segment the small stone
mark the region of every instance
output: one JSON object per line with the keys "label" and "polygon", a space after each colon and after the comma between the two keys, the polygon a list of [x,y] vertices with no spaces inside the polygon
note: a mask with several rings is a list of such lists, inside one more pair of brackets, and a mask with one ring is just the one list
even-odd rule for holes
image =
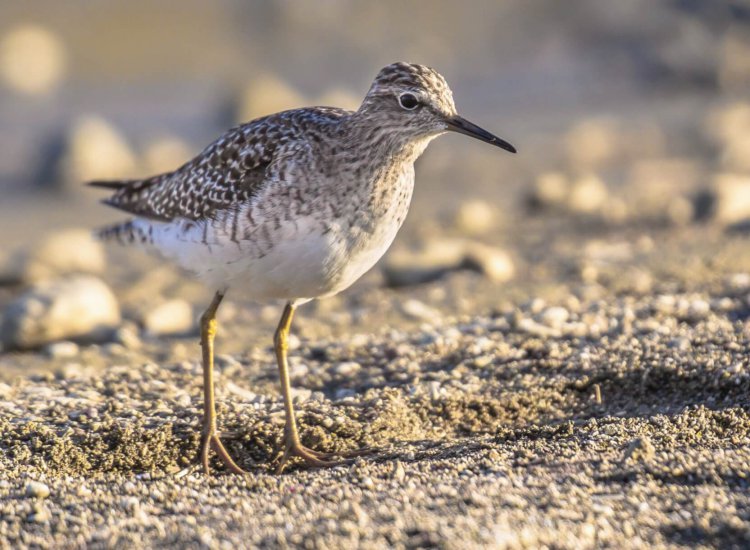
{"label": "small stone", "polygon": [[401,484],[404,481],[406,474],[403,464],[400,460],[395,460],[393,463],[393,467],[391,475],[392,479]]}
{"label": "small stone", "polygon": [[564,137],[564,144],[570,165],[578,170],[598,168],[610,162],[619,155],[622,136],[620,125],[616,120],[602,117],[590,117],[577,122],[567,133]]}
{"label": "small stone", "polygon": [[625,452],[625,455],[623,459],[624,462],[635,461],[639,462],[651,460],[655,455],[655,449],[651,441],[646,435],[635,439],[630,442]]}
{"label": "small stone", "polygon": [[512,279],[515,274],[515,265],[510,255],[502,249],[492,247],[479,243],[472,243],[467,246],[464,262],[464,265],[480,272],[493,282],[498,283],[506,282]]}
{"label": "small stone", "polygon": [[121,344],[124,348],[132,350],[140,348],[142,343],[140,338],[138,329],[135,324],[129,322],[124,324],[114,332],[113,338],[115,342]]}
{"label": "small stone", "polygon": [[336,88],[330,88],[316,98],[311,104],[318,105],[335,105],[348,110],[356,111],[359,107],[361,103],[361,97],[357,94],[348,89]]}
{"label": "small stone", "polygon": [[36,481],[32,481],[27,483],[25,490],[26,496],[34,498],[43,499],[47,498],[50,494],[50,490],[49,486],[41,482]]}
{"label": "small stone", "polygon": [[48,509],[44,506],[35,507],[34,512],[28,516],[28,521],[35,523],[46,523],[50,521],[51,515]]}
{"label": "small stone", "polygon": [[49,357],[53,359],[70,358],[76,356],[79,352],[79,347],[76,343],[69,341],[62,341],[50,344],[45,347],[45,351]]}
{"label": "small stone", "polygon": [[398,305],[404,315],[412,319],[429,321],[430,320],[434,320],[439,318],[439,312],[420,301],[415,299],[408,299]]}
{"label": "small stone", "polygon": [[79,275],[71,277],[39,283],[7,306],[0,327],[0,340],[7,348],[26,349],[38,347],[48,343],[64,339],[90,342],[105,341],[111,337],[114,330],[120,321],[120,310],[116,298],[107,285],[100,280],[90,275]]}
{"label": "small stone", "polygon": [[238,102],[238,120],[246,121],[260,116],[295,108],[307,102],[293,87],[274,75],[266,73],[254,75],[252,82],[242,94]]}
{"label": "small stone", "polygon": [[115,127],[105,120],[97,116],[89,115],[76,121],[67,139],[67,152],[60,167],[63,171],[61,180],[66,182],[75,183],[80,187],[80,182],[96,180],[123,178],[134,173],[137,167],[137,161],[135,155],[126,141]]}
{"label": "small stone", "polygon": [[568,195],[570,183],[564,174],[557,172],[550,172],[542,174],[536,178],[530,195],[528,199],[528,204],[530,208],[535,209],[561,208],[564,204]]}
{"label": "small stone", "polygon": [[334,372],[339,375],[344,376],[350,376],[356,374],[361,368],[360,364],[356,362],[350,361],[340,363],[334,368]]}
{"label": "small stone", "polygon": [[710,304],[706,300],[700,299],[695,299],[697,300],[692,300],[689,304],[687,312],[687,318],[691,320],[696,321],[704,319],[710,314],[711,308]]}
{"label": "small stone", "polygon": [[146,313],[143,317],[142,321],[145,329],[149,334],[157,336],[183,334],[190,332],[194,325],[192,306],[187,301],[180,299],[171,299],[160,304]]}
{"label": "small stone", "polygon": [[191,149],[185,142],[178,138],[171,136],[159,138],[147,145],[144,155],[145,169],[148,173],[162,173],[170,171],[179,166],[191,158]]}
{"label": "small stone", "polygon": [[303,403],[311,398],[312,394],[312,390],[305,388],[292,388],[291,392],[293,399],[295,403]]}
{"label": "small stone", "polygon": [[472,236],[481,235],[487,233],[495,226],[496,218],[496,214],[490,206],[485,201],[477,200],[473,200],[462,203],[457,210],[455,217],[455,226],[461,233]]}
{"label": "small stone", "polygon": [[569,209],[573,212],[578,213],[593,213],[599,210],[607,200],[608,196],[608,190],[602,181],[596,175],[590,174],[574,181],[567,200]]}
{"label": "small stone", "polygon": [[64,76],[66,67],[66,52],[60,39],[49,29],[33,24],[22,24],[10,29],[0,43],[0,77],[7,86],[17,92],[34,96],[46,94],[52,91],[60,82]]}
{"label": "small stone", "polygon": [[106,255],[102,243],[94,239],[90,231],[83,229],[70,229],[53,233],[34,246],[28,253],[25,259],[21,275],[22,279],[26,281],[39,281],[73,273],[81,273],[100,274],[104,271],[106,263]]}
{"label": "small stone", "polygon": [[452,270],[460,268],[465,258],[466,244],[464,240],[458,239],[436,239],[425,244],[421,249],[414,251],[398,249],[388,254],[384,262],[383,271],[388,286],[396,287],[420,284],[436,280]]}
{"label": "small stone", "polygon": [[569,319],[569,311],[563,307],[548,307],[541,315],[541,319],[542,323],[549,327],[560,329]]}
{"label": "small stone", "polygon": [[729,224],[740,222],[750,218],[750,175],[729,173],[723,173],[715,176],[712,181],[709,200],[712,204],[713,217],[718,223]]}

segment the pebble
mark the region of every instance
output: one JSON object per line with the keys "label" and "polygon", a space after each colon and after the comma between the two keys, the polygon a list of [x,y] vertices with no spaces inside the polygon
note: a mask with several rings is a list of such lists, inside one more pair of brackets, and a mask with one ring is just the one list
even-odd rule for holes
{"label": "pebble", "polygon": [[75,342],[69,341],[61,341],[59,342],[51,343],[45,347],[45,351],[48,356],[53,359],[70,358],[79,354],[79,347]]}
{"label": "pebble", "polygon": [[179,138],[172,136],[165,136],[156,139],[147,145],[145,149],[144,156],[145,171],[149,173],[162,173],[170,171],[188,161],[192,155],[192,151],[189,145]]}
{"label": "pebble", "polygon": [[48,509],[44,506],[38,506],[34,508],[34,512],[28,516],[28,521],[35,523],[46,523],[50,521],[51,515]]}
{"label": "pebble", "polygon": [[715,221],[724,224],[732,224],[750,219],[750,174],[721,173],[714,176],[711,186],[709,201],[712,205],[712,216]]}
{"label": "pebble", "polygon": [[243,92],[238,102],[237,113],[238,120],[246,121],[264,115],[298,107],[307,103],[304,97],[291,86],[273,74],[266,73],[254,75],[252,82]]}
{"label": "pebble", "polygon": [[464,265],[476,270],[484,275],[493,282],[498,283],[503,283],[512,279],[515,274],[515,266],[511,257],[508,253],[501,249],[478,243],[472,243],[467,246],[465,256]]}
{"label": "pebble", "polygon": [[608,197],[608,191],[606,186],[598,176],[590,174],[573,181],[567,200],[568,207],[572,213],[593,213],[599,210],[604,204]]}
{"label": "pebble", "polygon": [[392,479],[399,483],[403,482],[406,476],[406,473],[403,464],[400,460],[395,460],[393,463],[393,467],[391,475]]}
{"label": "pebble", "polygon": [[407,299],[399,304],[400,309],[404,315],[410,318],[418,320],[435,320],[440,318],[439,312],[420,301],[415,299]]}
{"label": "pebble", "polygon": [[569,183],[567,176],[559,172],[547,172],[538,176],[535,181],[530,194],[527,200],[528,206],[532,209],[543,209],[560,208],[564,205],[568,195]]}
{"label": "pebble", "polygon": [[488,233],[496,224],[496,213],[486,201],[480,200],[473,200],[462,203],[459,207],[455,216],[455,225],[459,232],[466,235],[475,236]]}
{"label": "pebble", "polygon": [[27,483],[25,490],[26,496],[39,499],[44,499],[50,496],[50,490],[49,486],[41,482],[36,481],[32,481]]}
{"label": "pebble", "polygon": [[133,174],[138,166],[136,156],[122,135],[111,123],[96,115],[86,115],[75,122],[67,138],[66,153],[60,165],[63,172],[60,176],[61,181],[70,182],[71,188],[82,189],[81,182],[96,180],[117,179]]}
{"label": "pebble", "polygon": [[134,323],[126,322],[116,330],[113,336],[113,340],[123,346],[124,348],[132,350],[140,348],[142,343],[139,334],[137,326]]}
{"label": "pebble", "polygon": [[563,307],[550,307],[542,312],[541,317],[542,323],[549,327],[560,329],[569,319],[569,311]]}
{"label": "pebble", "polygon": [[387,256],[383,270],[387,285],[396,287],[419,284],[436,280],[451,271],[468,268],[480,272],[494,282],[506,282],[514,276],[515,268],[512,258],[504,250],[473,241],[461,239],[436,239],[429,242],[417,251],[409,251],[399,250]]}
{"label": "pebble", "polygon": [[0,44],[0,78],[6,86],[16,92],[31,96],[42,96],[51,92],[60,84],[66,73],[67,57],[63,41],[51,30],[40,25],[26,23],[9,28]]}
{"label": "pebble", "polygon": [[346,376],[350,376],[355,374],[361,370],[361,366],[359,363],[352,361],[340,362],[334,369],[334,372],[339,375]]}
{"label": "pebble", "polygon": [[650,439],[646,435],[632,440],[628,445],[627,449],[626,449],[623,461],[625,462],[634,461],[647,461],[652,459],[655,455],[655,448]]}
{"label": "pebble", "polygon": [[383,273],[388,286],[396,287],[420,284],[436,280],[448,272],[462,267],[465,256],[465,241],[458,239],[436,239],[428,242],[419,249],[413,251],[401,249],[397,249],[387,255],[383,267]]}
{"label": "pebble", "polygon": [[193,310],[191,304],[185,300],[181,299],[171,299],[162,303],[145,313],[142,319],[143,327],[150,335],[157,336],[183,334],[190,332],[194,326]]}
{"label": "pebble", "polygon": [[28,349],[65,339],[93,342],[109,340],[120,321],[120,310],[115,295],[104,282],[90,275],[78,275],[71,277],[38,283],[7,306],[0,327],[0,340],[6,348]]}
{"label": "pebble", "polygon": [[94,239],[90,230],[86,229],[68,229],[49,234],[32,248],[27,254],[23,262],[21,279],[28,282],[40,281],[72,273],[102,274],[106,265],[106,253],[102,243]]}

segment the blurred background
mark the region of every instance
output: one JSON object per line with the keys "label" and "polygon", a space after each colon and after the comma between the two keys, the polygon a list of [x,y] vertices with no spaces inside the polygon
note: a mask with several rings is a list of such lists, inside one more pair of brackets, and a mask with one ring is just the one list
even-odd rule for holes
{"label": "blurred background", "polygon": [[[97,275],[116,291],[118,310],[107,322],[137,334],[187,332],[208,295],[145,255],[89,243],[85,234],[95,226],[125,217],[97,203],[102,194],[81,186],[85,180],[144,176],[178,167],[233,124],[287,108],[317,104],[356,108],[378,69],[398,59],[430,65],[447,77],[462,115],[515,144],[521,153],[512,156],[455,135],[437,140],[418,163],[414,206],[394,250],[343,304],[311,306],[331,312],[324,321],[334,327],[378,318],[381,289],[401,304],[394,314],[421,323],[437,312],[484,312],[503,308],[514,292],[528,296],[530,284],[549,288],[570,282],[648,292],[662,272],[650,270],[648,261],[661,262],[697,234],[727,235],[727,228],[741,228],[750,211],[750,1],[679,0],[573,0],[492,0],[460,3],[444,0],[349,2],[344,0],[255,2],[234,0],[166,2],[68,0],[0,2],[0,309],[37,284],[80,271]],[[163,330],[147,318],[163,299],[169,307],[161,316],[185,320]],[[16,326],[7,312],[3,339],[8,347],[27,347]],[[275,323],[276,312],[249,309],[245,319],[265,329]],[[679,279],[685,256],[679,256],[670,275]],[[29,348],[55,339],[48,337],[28,342]]]}

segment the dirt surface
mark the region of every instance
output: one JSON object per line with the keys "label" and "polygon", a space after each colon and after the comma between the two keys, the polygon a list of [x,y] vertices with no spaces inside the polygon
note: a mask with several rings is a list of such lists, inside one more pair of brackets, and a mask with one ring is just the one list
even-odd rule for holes
{"label": "dirt surface", "polygon": [[[33,548],[568,548],[750,548],[750,236],[750,12],[738,2],[493,0],[347,3],[182,2],[182,10],[152,2],[63,3],[43,0],[0,5],[0,413],[0,549]],[[81,186],[82,181],[145,176],[174,169],[237,121],[308,104],[356,107],[380,66],[400,60],[429,64],[447,77],[462,115],[519,147],[514,156],[457,135],[436,139],[416,165],[417,182],[411,211],[388,257],[344,294],[300,307],[291,337],[291,375],[303,444],[320,451],[375,450],[354,463],[317,471],[294,462],[281,476],[272,471],[285,420],[270,339],[281,312],[280,304],[253,304],[230,292],[219,311],[216,372],[219,428],[228,450],[249,475],[231,475],[215,460],[209,478],[195,469],[202,410],[200,351],[195,322],[215,289],[205,289],[157,259],[115,247],[104,252],[78,238],[50,245],[67,228],[88,231],[124,217],[97,204],[102,195]],[[105,317],[117,325],[97,342],[70,336],[22,350],[6,343],[5,319],[24,314],[18,304],[43,275],[56,282],[82,270],[117,298]],[[64,334],[81,318],[57,314],[54,334]],[[45,300],[35,299],[26,310],[43,319]],[[35,270],[13,270],[36,254]]]}
{"label": "dirt surface", "polygon": [[[201,404],[197,338],[144,338],[139,346],[82,346],[76,358],[52,359],[41,353],[5,354],[0,423],[2,462],[0,534],[8,546],[149,546],[226,547],[256,545],[322,548],[377,547],[672,547],[685,545],[724,548],[750,545],[749,483],[750,433],[747,362],[750,281],[743,237],[704,227],[643,233],[632,229],[586,239],[575,222],[549,230],[549,220],[536,224],[528,222],[547,253],[537,257],[533,243],[520,249],[521,277],[501,290],[473,272],[458,272],[433,283],[402,289],[385,289],[376,273],[341,298],[301,310],[292,360],[292,376],[304,444],[324,452],[372,446],[374,455],[330,470],[308,470],[298,465],[278,477],[270,469],[284,422],[269,338],[277,309],[231,302],[218,342],[217,384],[220,428],[231,454],[251,473],[244,478],[225,473],[217,461],[212,478],[189,469],[197,454]],[[407,300],[419,300],[434,310],[434,317],[415,320],[398,309]],[[597,260],[597,281],[582,281],[571,266]],[[50,495],[36,498],[32,480],[46,484]],[[260,319],[252,331],[242,319]],[[189,284],[178,292],[200,291]]]}

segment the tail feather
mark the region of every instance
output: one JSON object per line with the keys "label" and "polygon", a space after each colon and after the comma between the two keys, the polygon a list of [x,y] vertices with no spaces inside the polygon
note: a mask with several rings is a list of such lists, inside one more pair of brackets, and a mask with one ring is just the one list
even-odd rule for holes
{"label": "tail feather", "polygon": [[108,241],[115,241],[123,245],[148,245],[153,244],[152,224],[140,224],[133,220],[132,220],[108,226],[95,230],[94,234],[97,239]]}
{"label": "tail feather", "polygon": [[118,181],[104,180],[96,180],[85,183],[87,186],[101,188],[117,190],[128,186],[132,184],[138,180],[122,180]]}

